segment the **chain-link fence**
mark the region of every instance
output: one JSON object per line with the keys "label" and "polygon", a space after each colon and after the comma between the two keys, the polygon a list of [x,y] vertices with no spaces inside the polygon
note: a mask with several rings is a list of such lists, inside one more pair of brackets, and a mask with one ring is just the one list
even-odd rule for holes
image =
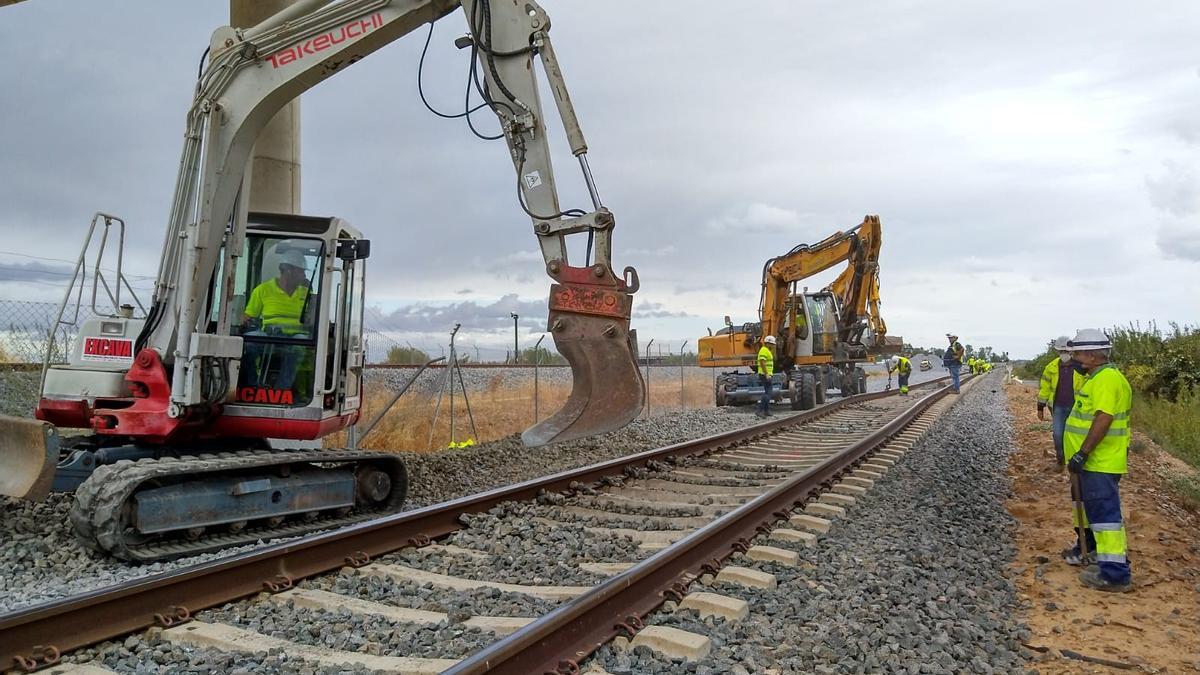
{"label": "chain-link fence", "polygon": [[[41,363],[50,344],[51,327],[54,327],[52,363],[65,362],[77,335],[78,327],[82,321],[96,314],[88,303],[67,305],[62,322],[55,325],[59,307],[58,303],[0,300],[0,362],[15,363]],[[448,355],[449,324],[443,341],[427,334],[414,334],[378,308],[368,307],[364,315],[364,338],[368,363],[422,363],[428,359]],[[513,349],[496,346],[495,334],[474,334],[467,328],[458,333],[456,344],[460,361],[467,363],[512,363]],[[679,353],[680,343],[660,341],[649,345],[648,353],[644,345],[637,356],[639,363],[645,364],[647,356],[652,364],[662,363]],[[517,345],[522,356],[520,363],[526,363],[528,354],[533,351],[538,336],[521,335]],[[98,307],[100,315],[110,312],[109,308]],[[545,339],[540,348],[544,349],[553,341]],[[543,365],[551,365],[550,359],[542,358]]]}
{"label": "chain-link fence", "polygon": [[[58,321],[59,305],[55,303],[0,300],[0,362],[11,363],[42,363],[49,349],[51,363],[65,363],[77,336],[79,325],[86,319],[96,314],[89,304],[68,303],[62,316],[62,320]],[[103,315],[107,308],[97,308]]]}

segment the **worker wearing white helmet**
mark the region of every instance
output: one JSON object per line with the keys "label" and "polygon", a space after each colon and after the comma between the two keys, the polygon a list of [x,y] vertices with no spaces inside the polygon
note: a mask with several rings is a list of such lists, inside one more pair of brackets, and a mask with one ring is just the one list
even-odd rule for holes
{"label": "worker wearing white helmet", "polygon": [[894,372],[897,373],[899,390],[900,395],[908,395],[909,388],[908,386],[912,368],[911,361],[902,355],[897,355],[888,359],[887,363],[887,367],[889,375]]}
{"label": "worker wearing white helmet", "polygon": [[[1127,454],[1130,438],[1130,419],[1132,392],[1129,382],[1110,362],[1111,340],[1099,329],[1081,329],[1067,344],[1078,369],[1086,371],[1087,375],[1075,398],[1074,406],[1066,421],[1064,437],[1064,454],[1068,469],[1078,476],[1079,489],[1086,518],[1084,536],[1090,550],[1095,552],[1096,566],[1086,568],[1080,575],[1081,583],[1098,590],[1121,592],[1131,590],[1131,572],[1127,557],[1126,536],[1120,505],[1119,480],[1127,471]],[[1090,561],[1082,559],[1078,541],[1075,549],[1066,551],[1068,563],[1085,565]]]}
{"label": "worker wearing white helmet", "polygon": [[960,373],[965,353],[964,347],[958,341],[958,336],[949,333],[945,335],[949,341],[949,345],[943,356],[943,364],[949,371],[951,376],[954,393],[959,393],[960,389]]}
{"label": "worker wearing white helmet", "polygon": [[767,334],[757,355],[756,365],[760,383],[764,389],[757,413],[759,417],[771,417],[770,406],[772,395],[772,378],[774,371],[774,350],[777,341],[775,336]]}
{"label": "worker wearing white helmet", "polygon": [[1058,357],[1049,362],[1042,371],[1037,402],[1037,413],[1039,420],[1045,420],[1045,408],[1051,408],[1052,418],[1052,435],[1056,456],[1056,466],[1062,467],[1065,461],[1063,453],[1063,439],[1066,422],[1075,401],[1075,393],[1083,384],[1084,376],[1075,370],[1070,362],[1070,351],[1067,345],[1070,339],[1067,335],[1061,335],[1051,343]]}
{"label": "worker wearing white helmet", "polygon": [[240,384],[255,387],[265,387],[276,390],[291,390],[294,384],[300,360],[311,351],[299,345],[253,338],[285,338],[293,340],[307,338],[311,330],[304,324],[303,315],[308,304],[309,282],[306,272],[308,265],[304,252],[294,249],[280,251],[276,249],[278,275],[261,282],[251,291],[244,310],[242,337],[249,338],[244,344]]}

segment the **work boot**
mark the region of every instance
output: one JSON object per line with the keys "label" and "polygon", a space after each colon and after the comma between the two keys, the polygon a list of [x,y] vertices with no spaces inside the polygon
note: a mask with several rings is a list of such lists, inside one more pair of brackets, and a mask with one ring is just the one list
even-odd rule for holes
{"label": "work boot", "polygon": [[1101,574],[1098,566],[1085,569],[1079,576],[1081,582],[1086,586],[1099,590],[1107,592],[1125,593],[1131,591],[1133,587],[1131,581],[1127,581],[1123,583],[1113,582],[1104,578]]}
{"label": "work boot", "polygon": [[1096,564],[1096,556],[1094,552],[1089,551],[1086,556],[1081,556],[1079,549],[1075,547],[1071,547],[1063,550],[1061,554],[1063,559],[1071,566],[1088,566]]}

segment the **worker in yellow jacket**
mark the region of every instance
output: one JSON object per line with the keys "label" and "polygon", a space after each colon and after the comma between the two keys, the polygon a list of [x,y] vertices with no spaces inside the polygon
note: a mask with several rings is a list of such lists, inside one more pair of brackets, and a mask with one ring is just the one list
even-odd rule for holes
{"label": "worker in yellow jacket", "polygon": [[1127,454],[1130,440],[1131,386],[1122,373],[1109,362],[1112,342],[1101,330],[1083,329],[1068,343],[1073,360],[1088,374],[1075,397],[1075,403],[1067,419],[1064,436],[1064,452],[1069,470],[1076,475],[1086,521],[1081,523],[1090,550],[1095,552],[1096,566],[1087,566],[1091,561],[1081,555],[1080,544],[1064,553],[1068,563],[1086,566],[1079,578],[1084,585],[1103,591],[1126,592],[1132,589],[1131,569],[1127,557],[1126,532],[1123,523],[1119,491],[1119,480],[1127,471]]}
{"label": "worker in yellow jacket", "polygon": [[1046,408],[1051,408],[1052,434],[1057,466],[1064,466],[1063,437],[1067,419],[1075,402],[1075,392],[1081,388],[1085,377],[1072,366],[1068,343],[1071,338],[1062,334],[1051,343],[1058,357],[1046,365],[1041,375],[1037,405],[1038,419],[1044,421]]}

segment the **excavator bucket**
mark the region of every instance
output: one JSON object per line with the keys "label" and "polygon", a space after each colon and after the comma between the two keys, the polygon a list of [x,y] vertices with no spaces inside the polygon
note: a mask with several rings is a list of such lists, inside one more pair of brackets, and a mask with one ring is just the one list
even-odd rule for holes
{"label": "excavator bucket", "polygon": [[55,426],[47,422],[9,416],[0,415],[0,494],[12,497],[40,502],[50,492],[59,459],[59,437]]}
{"label": "excavator bucket", "polygon": [[630,330],[629,309],[632,300],[626,292],[589,289],[582,296],[576,287],[554,285],[552,289],[548,323],[558,352],[566,358],[572,369],[573,388],[563,408],[550,417],[523,432],[522,441],[532,447],[594,435],[618,429],[632,421],[643,409],[645,392],[644,381],[636,361],[637,348],[636,331]]}

